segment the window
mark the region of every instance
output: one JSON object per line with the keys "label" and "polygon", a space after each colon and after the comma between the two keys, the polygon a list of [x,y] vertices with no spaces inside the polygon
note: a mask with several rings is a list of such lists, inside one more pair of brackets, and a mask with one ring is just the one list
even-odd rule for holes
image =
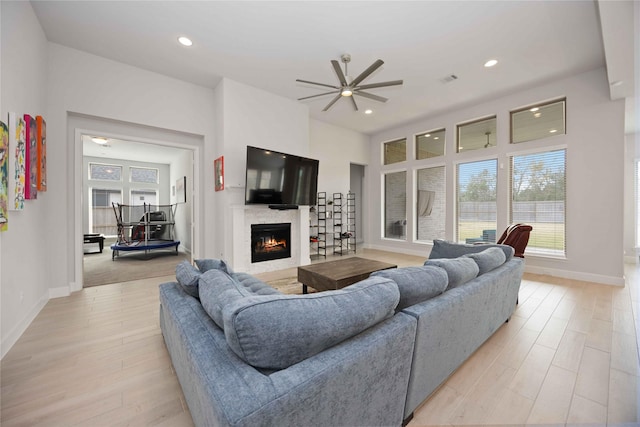
{"label": "window", "polygon": [[445,154],[445,129],[440,129],[416,135],[416,158],[418,160],[442,156]]}
{"label": "window", "polygon": [[406,161],[406,139],[402,139],[398,140],[384,143],[383,149],[384,153],[384,157],[383,164],[386,165]]}
{"label": "window", "polygon": [[566,176],[565,166],[566,156],[566,149],[516,156],[511,157],[511,206],[510,219],[511,223],[527,223],[533,227],[527,247],[527,251],[560,256],[565,256],[565,222]]}
{"label": "window", "polygon": [[511,143],[518,143],[545,138],[555,135],[565,134],[565,100],[563,99],[558,101],[526,107],[526,108],[511,112]]}
{"label": "window", "polygon": [[157,205],[157,190],[131,190],[131,194],[130,203],[132,205],[141,205],[145,203],[153,205]]}
{"label": "window", "polygon": [[101,164],[93,163],[89,163],[89,179],[94,180],[118,181],[122,181],[122,166],[116,165]]}
{"label": "window", "polygon": [[486,148],[495,147],[497,142],[496,137],[496,116],[489,118],[463,124],[457,126],[457,152],[476,150]]}
{"label": "window", "polygon": [[135,183],[143,183],[158,184],[158,179],[159,173],[158,169],[152,168],[130,167],[130,182]]}
{"label": "window", "polygon": [[490,242],[495,242],[497,205],[496,200],[496,189],[497,159],[488,160],[457,164],[457,181],[456,185],[457,203],[457,242],[473,243],[481,241]]}
{"label": "window", "polygon": [[90,203],[91,207],[90,218],[90,233],[99,233],[108,236],[117,236],[117,222],[116,222],[112,203],[122,203],[122,193],[120,189],[108,189],[92,188],[90,193],[91,199]]}
{"label": "window", "polygon": [[417,234],[417,240],[422,241],[431,241],[434,239],[445,239],[445,218],[446,213],[445,196],[446,192],[445,173],[445,166],[427,168],[419,169],[416,174],[417,182],[416,210]]}
{"label": "window", "polygon": [[406,179],[407,175],[406,171],[396,172],[384,174],[384,189],[385,201],[384,205],[385,213],[384,218],[385,222],[384,237],[398,239],[406,239]]}

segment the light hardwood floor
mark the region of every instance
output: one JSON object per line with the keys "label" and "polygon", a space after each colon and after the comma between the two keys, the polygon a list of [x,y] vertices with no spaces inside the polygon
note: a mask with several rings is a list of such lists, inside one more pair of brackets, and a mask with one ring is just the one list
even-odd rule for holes
{"label": "light hardwood floor", "polygon": [[[627,284],[624,288],[525,274],[520,291],[520,303],[513,317],[464,364],[416,411],[410,427],[432,425],[563,425],[567,424],[614,425],[639,425],[640,372],[637,333],[639,322],[640,267],[626,266]],[[146,425],[189,426],[193,424],[159,330],[157,285],[172,276],[87,288],[66,298],[51,300],[1,362],[1,404],[0,425],[5,426],[93,426]],[[377,251],[358,250],[360,256],[396,263],[400,266],[417,265],[421,258]],[[265,281],[296,275],[294,269],[260,275]]]}

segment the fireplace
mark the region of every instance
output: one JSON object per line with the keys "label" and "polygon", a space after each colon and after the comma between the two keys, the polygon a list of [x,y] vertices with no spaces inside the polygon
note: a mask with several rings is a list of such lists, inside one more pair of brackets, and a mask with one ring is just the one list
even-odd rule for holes
{"label": "fireplace", "polygon": [[251,224],[251,262],[254,263],[291,257],[291,223],[278,223],[274,224]]}

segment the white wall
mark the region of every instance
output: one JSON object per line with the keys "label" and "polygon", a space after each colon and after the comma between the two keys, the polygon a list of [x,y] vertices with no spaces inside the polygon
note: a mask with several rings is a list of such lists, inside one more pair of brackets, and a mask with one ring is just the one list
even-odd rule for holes
{"label": "white wall", "polygon": [[[51,230],[60,226],[50,216],[51,208],[64,209],[59,205],[55,205],[56,195],[49,185],[47,192],[39,192],[37,200],[26,201],[24,211],[9,211],[8,230],[0,234],[1,264],[0,290],[1,296],[1,352],[3,357],[49,298],[50,251],[63,252],[51,237]],[[47,41],[29,2],[0,2],[1,13],[1,81],[0,86],[1,112],[0,119],[5,122],[10,111],[20,114],[42,115],[47,118],[46,109]],[[56,142],[47,137],[50,142],[48,153],[55,150]],[[55,167],[48,161],[48,174]]]}
{"label": "white wall", "polygon": [[[371,246],[427,256],[431,245],[412,242],[414,222],[414,190],[408,178],[407,193],[408,231],[409,241],[401,242],[381,238],[382,200],[381,171],[386,170],[408,169],[410,178],[413,170],[429,162],[412,160],[399,164],[381,166],[382,142],[407,137],[409,158],[414,151],[413,139],[415,134],[429,130],[446,127],[446,156],[433,161],[445,163],[448,186],[446,235],[449,240],[454,236],[454,172],[456,162],[478,160],[482,158],[498,158],[500,167],[498,174],[498,230],[504,229],[507,225],[509,155],[521,150],[529,150],[544,147],[567,146],[567,200],[566,215],[567,259],[552,259],[527,255],[527,271],[617,285],[623,284],[623,173],[624,151],[624,101],[610,101],[605,69],[599,69],[506,96],[487,102],[418,121],[373,135],[371,150],[369,177],[372,199],[369,207],[373,215],[369,232]],[[529,142],[514,145],[509,144],[509,112],[520,107],[562,97],[567,98],[567,134]],[[455,153],[455,138],[456,124],[492,114],[497,114],[497,147],[464,153]]]}
{"label": "white wall", "polygon": [[[342,128],[313,119],[309,123],[310,152],[308,156],[319,160],[318,190],[326,192],[329,201],[334,192],[346,194],[351,188],[351,164],[364,165],[367,174],[366,166],[370,160],[370,140],[369,136],[355,131]],[[370,209],[357,206],[357,217],[363,220],[357,222],[356,237],[358,242],[367,240],[367,224],[370,220],[369,213]],[[366,178],[363,186],[365,194],[359,196],[363,198],[357,197],[358,202],[363,199],[364,204],[369,196]]]}
{"label": "white wall", "polygon": [[[170,166],[169,188],[176,186],[176,181],[186,176],[187,180],[187,188],[185,188],[186,198],[186,204],[181,200],[176,208],[175,223],[175,239],[180,241],[181,248],[187,252],[191,252],[192,244],[192,215],[194,178],[193,173],[193,152],[186,150],[176,151],[176,157]],[[171,193],[171,203],[178,203],[176,196]]]}
{"label": "white wall", "polygon": [[246,162],[246,148],[248,145],[309,157],[309,120],[308,109],[306,105],[224,78],[215,91],[216,103],[221,111],[217,118],[219,135],[218,148],[214,157],[223,155],[225,164],[225,190],[221,192],[213,192],[213,174],[207,177],[208,192],[213,195],[216,216],[211,219],[218,229],[217,235],[225,237],[214,242],[213,254],[229,261],[233,265],[233,248],[234,242],[232,218],[232,206],[244,205],[244,197]]}
{"label": "white wall", "polygon": [[[75,127],[75,115],[87,116],[129,127],[143,135],[150,133],[167,142],[188,140],[188,135],[200,135],[204,143],[200,161],[202,165],[209,165],[214,144],[213,113],[213,91],[208,89],[68,48],[55,44],[49,44],[48,80],[47,89],[48,140],[69,147],[74,143],[73,129],[68,126],[72,119]],[[79,199],[74,196],[74,182],[79,171],[74,164],[74,149],[53,150],[48,160],[50,165],[55,165],[49,179],[49,186],[54,189],[59,204],[66,208],[56,210],[53,215],[56,223],[68,225],[56,230],[52,239],[64,247],[74,247],[75,217]],[[51,276],[57,287],[68,286],[71,290],[78,289],[78,258],[70,251],[52,266]],[[204,241],[212,231],[205,222],[201,231]]]}
{"label": "white wall", "polygon": [[[74,238],[81,230],[81,194],[77,194],[75,182],[82,170],[81,154],[77,156],[78,151],[72,123],[104,123],[108,127],[129,128],[141,135],[153,135],[153,140],[176,141],[189,145],[198,139],[200,152],[198,181],[213,174],[213,154],[215,147],[213,90],[198,86],[47,42],[29,2],[1,2],[2,14],[2,118],[10,111],[44,116],[47,122],[48,191],[39,195],[37,201],[28,202],[25,211],[13,214],[9,219],[10,230],[2,234],[0,244],[2,248],[2,352],[3,356],[51,296],[63,295],[81,286],[78,275],[81,270],[81,256],[75,256],[77,247],[81,253],[82,242]],[[202,254],[204,242],[214,240],[214,228],[210,222],[202,221],[199,240],[195,243]],[[195,214],[198,220],[203,215],[204,204],[199,196]]]}

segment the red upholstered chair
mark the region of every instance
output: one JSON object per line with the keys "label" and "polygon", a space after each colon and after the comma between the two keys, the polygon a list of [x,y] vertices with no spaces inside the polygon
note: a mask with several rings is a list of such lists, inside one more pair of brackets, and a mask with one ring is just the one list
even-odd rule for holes
{"label": "red upholstered chair", "polygon": [[497,242],[499,244],[503,244],[511,246],[514,248],[515,252],[514,256],[524,258],[524,252],[529,240],[529,236],[532,229],[532,226],[524,224],[515,224],[508,227]]}

